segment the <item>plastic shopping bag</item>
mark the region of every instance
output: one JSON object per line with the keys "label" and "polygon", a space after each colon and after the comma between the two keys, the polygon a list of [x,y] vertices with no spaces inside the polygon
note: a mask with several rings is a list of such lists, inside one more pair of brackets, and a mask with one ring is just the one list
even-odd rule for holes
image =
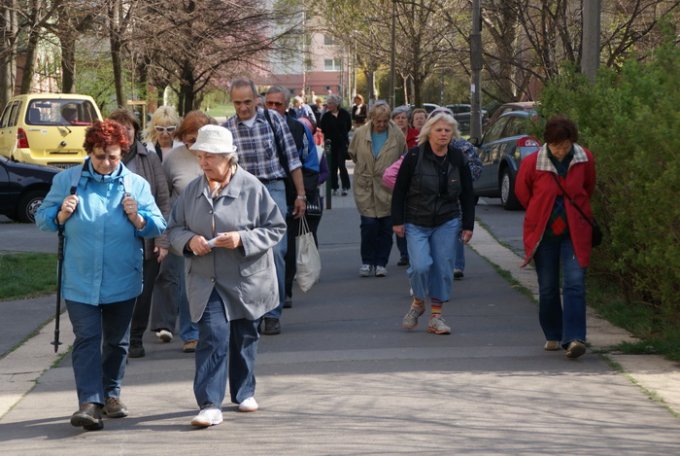
{"label": "plastic shopping bag", "polygon": [[320,278],[321,264],[320,256],[314,240],[313,235],[309,228],[305,216],[300,219],[300,227],[299,232],[296,238],[296,280],[300,288],[303,292],[307,292]]}

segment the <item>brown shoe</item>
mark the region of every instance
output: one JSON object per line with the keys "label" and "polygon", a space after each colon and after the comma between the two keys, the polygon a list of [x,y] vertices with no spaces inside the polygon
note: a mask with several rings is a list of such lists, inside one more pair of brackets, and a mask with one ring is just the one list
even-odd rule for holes
{"label": "brown shoe", "polygon": [[196,350],[197,345],[198,341],[196,340],[189,340],[185,342],[184,342],[182,350],[185,353],[194,353]]}
{"label": "brown shoe", "polygon": [[574,340],[568,345],[566,353],[566,357],[571,359],[575,359],[581,356],[586,352],[586,348],[584,343],[580,341]]}
{"label": "brown shoe", "polygon": [[101,405],[93,403],[84,403],[80,405],[79,410],[72,415],[70,422],[74,427],[82,427],[86,430],[98,430],[103,429],[103,422],[101,416]]}
{"label": "brown shoe", "polygon": [[561,341],[553,340],[547,340],[544,346],[544,350],[549,351],[557,351],[561,349],[562,348],[560,342]]}
{"label": "brown shoe", "polygon": [[113,397],[106,397],[105,404],[102,410],[103,414],[110,418],[120,418],[128,416],[128,411],[125,405],[121,402],[119,398]]}

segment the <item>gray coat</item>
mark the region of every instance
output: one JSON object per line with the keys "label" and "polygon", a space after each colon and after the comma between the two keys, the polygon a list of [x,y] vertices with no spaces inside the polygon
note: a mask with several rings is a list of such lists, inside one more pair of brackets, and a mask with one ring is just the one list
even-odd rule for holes
{"label": "gray coat", "polygon": [[[212,199],[204,176],[193,179],[179,197],[172,210],[167,233],[173,250],[185,256],[186,285],[192,321],[200,320],[214,287],[224,302],[227,317],[229,321],[243,318],[255,320],[277,306],[279,302],[277,279],[272,247],[280,241],[286,232],[285,221],[276,204],[262,183],[241,167],[237,168],[229,183],[215,200]],[[209,240],[219,232],[238,231],[243,245],[236,249],[214,248],[210,254],[198,257],[187,251],[186,247],[193,236],[198,234]]]}

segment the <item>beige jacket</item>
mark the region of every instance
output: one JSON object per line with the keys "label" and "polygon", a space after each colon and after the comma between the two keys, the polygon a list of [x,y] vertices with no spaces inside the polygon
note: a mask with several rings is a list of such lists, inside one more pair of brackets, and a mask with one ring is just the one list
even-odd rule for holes
{"label": "beige jacket", "polygon": [[354,173],[354,195],[357,208],[362,216],[377,218],[389,216],[391,212],[391,191],[382,185],[382,176],[386,168],[396,161],[406,150],[406,141],[402,132],[393,122],[389,123],[387,140],[376,158],[372,153],[372,141],[371,136],[372,122],[370,121],[356,130],[349,147],[349,155],[355,164]]}

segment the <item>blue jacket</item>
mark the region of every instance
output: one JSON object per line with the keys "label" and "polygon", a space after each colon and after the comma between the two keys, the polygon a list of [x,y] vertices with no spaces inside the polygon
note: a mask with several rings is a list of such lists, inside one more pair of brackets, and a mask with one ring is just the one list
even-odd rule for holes
{"label": "blue jacket", "polygon": [[[76,166],[63,171],[55,176],[50,190],[35,216],[37,226],[43,231],[58,231],[56,217],[65,197],[71,193],[71,188],[75,187],[79,202],[76,210],[64,225],[65,240],[62,285],[62,295],[64,299],[85,304],[97,305],[114,303],[134,298],[142,292],[143,238],[152,238],[161,234],[167,225],[154,200],[148,182],[141,177],[131,172],[122,164],[110,175],[94,174],[89,158],[82,166]],[[137,201],[139,214],[145,219],[145,227],[139,232],[127,218],[121,203],[126,191]]]}

